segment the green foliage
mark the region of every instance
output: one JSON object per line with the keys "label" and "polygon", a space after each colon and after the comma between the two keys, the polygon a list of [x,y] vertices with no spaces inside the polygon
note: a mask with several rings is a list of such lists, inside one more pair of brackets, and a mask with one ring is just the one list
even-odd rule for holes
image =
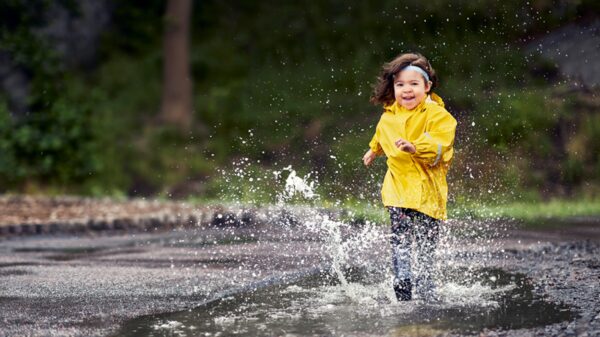
{"label": "green foliage", "polygon": [[152,51],[160,46],[160,41],[162,29],[163,12],[167,3],[163,0],[128,0],[126,1],[115,1],[112,16],[113,23],[111,28],[107,31],[104,37],[104,53],[111,53],[116,49],[120,51],[134,54]]}
{"label": "green foliage", "polygon": [[547,143],[553,129],[562,116],[566,115],[563,107],[552,104],[549,99],[552,94],[550,90],[542,90],[531,88],[527,91],[507,90],[500,91],[493,95],[481,100],[478,109],[486,111],[475,118],[476,128],[481,138],[486,140],[488,144],[496,146],[502,149],[506,149],[518,146],[547,156],[551,150],[551,144]]}
{"label": "green foliage", "polygon": [[10,175],[23,175],[23,169],[17,165],[12,140],[10,140],[11,122],[10,114],[4,101],[0,101],[0,155],[0,172],[9,172],[13,171]]}
{"label": "green foliage", "polygon": [[[552,183],[580,187],[600,177],[600,121],[578,99],[560,93],[555,66],[519,51],[519,42],[570,22],[585,12],[598,9],[594,1],[524,4],[514,0],[490,6],[488,1],[396,1],[349,3],[336,0],[302,3],[287,2],[209,1],[194,2],[191,65],[194,88],[195,129],[184,135],[157,123],[156,115],[160,104],[162,39],[164,0],[115,2],[112,27],[103,35],[97,66],[87,70],[66,68],[49,44],[35,36],[33,29],[44,25],[44,12],[53,1],[9,0],[0,5],[1,46],[17,65],[31,74],[30,114],[22,118],[11,117],[6,98],[0,103],[0,182],[11,189],[22,190],[28,185],[79,193],[179,196],[199,194],[236,200],[273,201],[282,181],[267,180],[271,190],[257,189],[258,178],[265,179],[264,173],[291,165],[300,172],[311,173],[319,182],[319,192],[325,199],[378,204],[380,183],[385,172],[385,159],[379,158],[373,168],[365,169],[361,161],[381,109],[368,104],[371,87],[382,63],[402,52],[417,51],[429,57],[441,78],[438,92],[459,121],[456,158],[450,176],[452,202],[483,200],[535,198]],[[242,176],[233,174],[241,157],[251,162]],[[77,12],[78,2],[61,1]],[[564,130],[566,125],[576,125],[576,129]]]}
{"label": "green foliage", "polygon": [[[105,185],[99,194],[111,194],[123,181],[123,177],[109,165],[113,158],[114,153],[111,149],[113,134],[107,133],[113,125],[104,125],[99,115],[95,114],[96,106],[105,99],[102,92],[97,91],[83,92],[77,90],[78,86],[72,85],[66,94],[57,98],[42,112],[33,112],[25,118],[18,120],[11,119],[6,108],[0,109],[2,120],[0,130],[3,159],[0,163],[0,175],[4,186],[13,187],[25,184],[34,189],[48,187],[62,193],[68,192],[91,193],[94,187],[89,185],[89,180],[96,180],[95,186]],[[68,188],[76,185],[76,189]]]}

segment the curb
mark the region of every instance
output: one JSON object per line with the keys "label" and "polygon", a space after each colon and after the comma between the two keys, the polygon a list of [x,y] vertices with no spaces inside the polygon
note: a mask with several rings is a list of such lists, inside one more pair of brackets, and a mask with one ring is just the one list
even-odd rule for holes
{"label": "curb", "polygon": [[134,214],[129,216],[109,218],[110,217],[65,220],[41,221],[28,223],[6,224],[0,223],[0,239],[18,237],[42,235],[88,235],[148,233],[171,230],[209,227],[226,228],[235,227],[246,228],[275,222],[283,225],[292,226],[298,225],[302,219],[319,214],[338,219],[340,211],[302,206],[282,206],[273,205],[264,207],[244,206],[225,206],[221,205],[192,207],[186,204],[186,209],[178,209],[174,210],[165,205],[165,209],[142,215]]}
{"label": "curb", "polygon": [[5,238],[42,235],[84,235],[117,234],[155,232],[188,228],[211,227],[246,227],[256,223],[257,214],[254,209],[226,210],[222,207],[215,207],[214,209],[198,210],[185,214],[175,214],[165,213],[142,216],[134,216],[113,218],[85,219],[13,224],[0,224],[0,238]]}

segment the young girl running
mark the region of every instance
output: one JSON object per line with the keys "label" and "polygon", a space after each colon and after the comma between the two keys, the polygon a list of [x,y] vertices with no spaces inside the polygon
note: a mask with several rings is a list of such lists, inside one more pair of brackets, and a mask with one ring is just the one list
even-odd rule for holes
{"label": "young girl running", "polygon": [[[442,99],[431,91],[437,84],[437,78],[434,70],[424,56],[414,53],[406,53],[385,64],[374,88],[370,103],[383,105],[383,113],[377,125],[375,133],[363,158],[363,162],[368,167],[378,155],[385,155],[387,159],[387,169],[382,188],[382,202],[390,213],[392,232],[391,242],[394,277],[394,291],[399,301],[412,300],[412,288],[415,287],[415,295],[425,300],[437,300],[432,274],[434,253],[438,239],[441,220],[446,220],[447,185],[446,177],[453,155],[453,144],[457,122],[445,108]],[[410,267],[413,256],[415,261],[414,270]],[[413,253],[413,240],[417,246]]]}

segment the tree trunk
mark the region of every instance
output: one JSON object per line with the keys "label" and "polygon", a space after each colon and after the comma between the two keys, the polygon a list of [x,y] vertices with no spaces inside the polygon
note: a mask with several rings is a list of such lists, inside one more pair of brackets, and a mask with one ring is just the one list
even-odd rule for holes
{"label": "tree trunk", "polygon": [[163,48],[163,79],[162,98],[160,118],[164,122],[175,125],[184,131],[190,130],[192,122],[192,80],[190,72],[189,57],[190,16],[191,14],[192,0],[168,0],[166,9]]}

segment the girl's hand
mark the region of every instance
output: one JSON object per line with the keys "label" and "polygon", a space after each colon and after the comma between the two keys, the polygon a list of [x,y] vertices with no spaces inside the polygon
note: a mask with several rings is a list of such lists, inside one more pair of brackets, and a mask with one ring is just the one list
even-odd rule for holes
{"label": "girl's hand", "polygon": [[372,152],[373,151],[369,149],[365,154],[363,157],[363,162],[365,166],[369,166],[373,161],[376,157],[376,154]]}
{"label": "girl's hand", "polygon": [[416,149],[414,145],[408,141],[401,138],[395,142],[395,145],[401,150],[412,154],[416,152]]}

